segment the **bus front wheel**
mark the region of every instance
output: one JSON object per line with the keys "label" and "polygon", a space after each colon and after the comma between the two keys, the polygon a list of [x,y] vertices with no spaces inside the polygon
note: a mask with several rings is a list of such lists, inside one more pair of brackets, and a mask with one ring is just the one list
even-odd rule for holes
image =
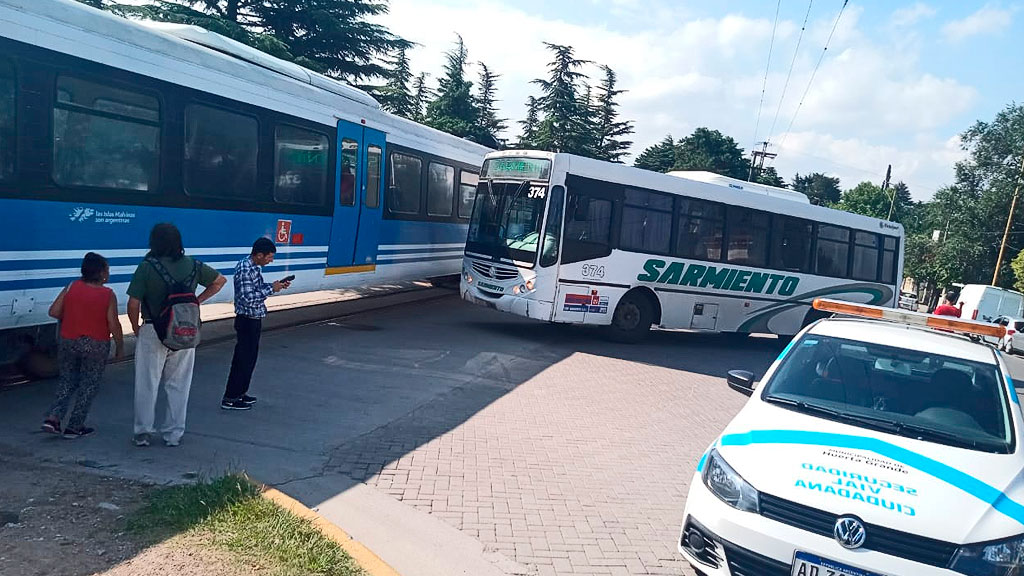
{"label": "bus front wheel", "polygon": [[618,304],[614,312],[611,325],[609,329],[609,335],[612,340],[625,343],[637,343],[644,339],[648,334],[653,323],[654,314],[650,302],[640,294],[631,293],[624,296]]}

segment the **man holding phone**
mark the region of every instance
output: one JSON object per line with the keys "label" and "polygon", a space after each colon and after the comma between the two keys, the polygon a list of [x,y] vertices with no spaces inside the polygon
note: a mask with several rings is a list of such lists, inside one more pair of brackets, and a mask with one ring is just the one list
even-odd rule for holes
{"label": "man holding phone", "polygon": [[265,300],[272,294],[288,288],[295,276],[289,276],[269,284],[264,281],[260,268],[273,262],[276,252],[276,246],[269,238],[261,237],[255,241],[250,255],[238,262],[234,271],[234,304],[236,316],[234,323],[237,339],[226,388],[220,408],[227,410],[249,410],[257,399],[247,394],[258,357],[262,320],[267,314]]}

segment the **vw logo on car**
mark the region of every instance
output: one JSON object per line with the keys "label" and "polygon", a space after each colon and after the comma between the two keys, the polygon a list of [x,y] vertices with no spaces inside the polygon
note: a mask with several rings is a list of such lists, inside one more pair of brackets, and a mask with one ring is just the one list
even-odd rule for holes
{"label": "vw logo on car", "polygon": [[833,530],[833,534],[837,542],[846,549],[856,549],[862,546],[866,538],[866,531],[864,526],[858,519],[851,517],[840,517],[836,522]]}

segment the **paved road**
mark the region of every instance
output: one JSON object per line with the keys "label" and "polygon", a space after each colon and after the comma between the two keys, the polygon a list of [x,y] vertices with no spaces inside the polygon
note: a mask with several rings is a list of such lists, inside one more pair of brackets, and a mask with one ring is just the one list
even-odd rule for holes
{"label": "paved road", "polygon": [[[199,351],[186,437],[180,449],[130,447],[131,364],[112,366],[92,414],[98,435],[71,444],[34,432],[52,391],[47,384],[0,393],[0,452],[82,464],[117,474],[167,481],[239,468],[305,501],[374,549],[406,576],[442,574],[692,574],[673,548],[695,460],[745,400],[725,386],[722,375],[733,367],[762,373],[781,348],[775,339],[757,338],[736,342],[717,336],[659,332],[641,347],[608,343],[592,330],[535,323],[466,305],[452,297],[266,334],[253,391],[261,401],[251,413],[228,413],[217,409],[231,354],[231,343],[214,344]],[[1024,362],[1013,360],[1014,371],[1024,376]]]}

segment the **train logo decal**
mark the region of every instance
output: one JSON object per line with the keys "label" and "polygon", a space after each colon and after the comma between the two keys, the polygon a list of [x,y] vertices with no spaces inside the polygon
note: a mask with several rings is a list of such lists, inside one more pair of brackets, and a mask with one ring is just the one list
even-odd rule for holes
{"label": "train logo decal", "polygon": [[96,212],[91,208],[81,207],[77,207],[73,209],[69,217],[72,222],[82,222],[86,221],[92,217]]}

